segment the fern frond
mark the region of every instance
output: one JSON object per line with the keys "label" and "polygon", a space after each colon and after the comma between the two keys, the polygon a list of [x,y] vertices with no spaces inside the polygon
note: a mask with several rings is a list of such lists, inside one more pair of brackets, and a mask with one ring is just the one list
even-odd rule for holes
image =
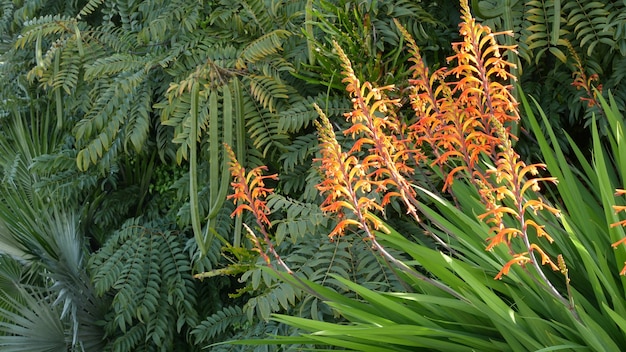
{"label": "fern frond", "polygon": [[[110,331],[123,331],[122,337],[115,340],[114,348],[128,348],[133,349],[138,338],[154,346],[169,346],[172,342],[174,330],[167,328],[175,321],[176,331],[180,332],[184,325],[195,326],[197,319],[197,312],[192,308],[195,301],[195,289],[191,272],[191,262],[183,250],[185,239],[170,231],[163,232],[151,227],[159,224],[145,224],[138,218],[127,220],[122,228],[109,239],[98,253],[91,258],[90,265],[93,269],[93,280],[97,295],[112,294],[112,315],[107,324]],[[140,337],[132,337],[134,333],[144,334]]]}
{"label": "fern frond", "polygon": [[566,1],[563,7],[563,11],[567,16],[567,25],[573,28],[573,33],[578,41],[581,48],[587,48],[587,55],[591,56],[596,46],[601,43],[612,47],[615,45],[613,28],[609,24],[609,13],[607,9],[608,5],[605,3],[597,1],[577,1]]}
{"label": "fern frond", "polygon": [[15,7],[12,1],[3,1],[0,5],[0,33],[7,33],[13,19],[13,15]]}
{"label": "fern frond", "polygon": [[136,45],[135,34],[131,31],[126,30],[121,27],[116,27],[114,28],[99,28],[87,33],[91,38],[94,44],[102,48],[110,49],[114,53],[127,53],[133,51]]}
{"label": "fern frond", "polygon": [[289,109],[278,111],[279,117],[278,127],[281,131],[293,133],[294,132],[299,131],[311,125],[318,115],[312,108],[312,103],[306,99],[302,101],[299,101],[291,105]]}
{"label": "fern frond", "polygon": [[124,136],[124,150],[128,153],[130,144],[135,152],[141,152],[149,136],[150,128],[151,130],[152,93],[151,89],[146,85],[141,85],[134,96],[135,100],[132,104],[124,126],[125,131]]}
{"label": "fern frond", "polygon": [[524,29],[529,33],[524,36],[524,40],[528,47],[528,49],[534,53],[535,62],[538,62],[547,50],[565,63],[567,57],[559,47],[564,45],[565,36],[568,32],[560,25],[563,21],[561,12],[556,12],[554,5],[556,1],[548,0],[532,0],[527,2],[526,19],[531,25]]}
{"label": "fern frond", "polygon": [[136,351],[138,347],[144,342],[146,331],[146,325],[136,325],[131,328],[122,335],[116,338],[112,345],[111,350],[115,352],[125,352]]}
{"label": "fern frond", "polygon": [[198,22],[199,10],[198,12],[199,3],[185,0],[176,0],[158,5],[154,5],[151,7],[145,7],[144,13],[146,17],[144,26],[137,35],[138,42],[142,44],[159,43],[171,37],[172,32],[176,33],[183,32],[192,32],[196,27]]}
{"label": "fern frond", "polygon": [[[86,116],[75,125],[74,132],[75,136],[79,143],[80,150],[76,160],[79,170],[87,170],[91,164],[95,165],[100,160],[104,161],[103,157],[108,152],[117,152],[113,147],[120,142],[120,138],[124,135],[122,126],[129,120],[138,124],[131,124],[131,135],[129,139],[135,148],[140,148],[148,135],[146,129],[150,126],[146,119],[149,118],[149,110],[152,96],[141,89],[140,85],[145,84],[148,76],[145,71],[141,70],[131,74],[116,78],[112,84],[104,87],[103,91],[94,90],[94,94],[101,93]],[[140,100],[137,106],[135,100]],[[116,153],[109,155],[115,157]]]}
{"label": "fern frond", "polygon": [[244,100],[244,114],[249,137],[254,147],[260,151],[263,156],[267,155],[271,147],[281,147],[287,143],[288,139],[288,135],[279,131],[278,124],[279,120],[277,115],[272,113],[267,110],[258,108],[254,100],[249,97]]}
{"label": "fern frond", "polygon": [[76,20],[71,17],[58,14],[59,15],[48,15],[36,18],[25,22],[24,25],[24,30],[21,36],[16,39],[14,47],[23,49],[27,44],[35,42],[43,37],[47,37],[51,35],[66,33],[74,33],[73,29],[76,24]]}
{"label": "fern frond", "polygon": [[282,48],[282,44],[283,40],[291,35],[291,33],[285,30],[277,29],[260,37],[246,46],[241,53],[241,58],[245,60],[248,63],[253,64],[271,55],[278,53]]}
{"label": "fern frond", "polygon": [[104,77],[112,76],[121,72],[128,71],[132,71],[136,72],[144,68],[147,64],[147,59],[126,53],[118,53],[95,60],[85,67],[84,79],[88,81],[96,79],[101,79]]}
{"label": "fern frond", "polygon": [[263,33],[269,32],[273,26],[272,23],[272,19],[269,14],[269,12],[264,1],[262,0],[246,0],[242,2],[243,7],[247,9],[248,14],[252,19],[253,22],[261,29]]}
{"label": "fern frond", "polygon": [[267,109],[271,112],[275,112],[277,107],[277,99],[288,99],[288,89],[284,83],[276,77],[271,76],[249,75],[247,78],[249,85],[251,95],[261,104],[263,108]]}
{"label": "fern frond", "polygon": [[180,332],[183,324],[195,326],[197,317],[194,308],[196,302],[195,295],[188,295],[195,290],[193,279],[190,274],[191,272],[191,262],[185,252],[181,242],[176,233],[170,233],[165,236],[160,244],[158,262],[162,263],[160,269],[160,275],[164,278],[163,283],[167,297],[168,302],[172,302],[179,318],[176,325],[178,333]]}
{"label": "fern frond", "polygon": [[79,19],[83,16],[87,16],[91,14],[97,10],[105,1],[106,0],[89,0],[89,2],[83,6],[83,7],[77,16],[78,20]]}
{"label": "fern frond", "polygon": [[265,292],[260,293],[249,299],[248,301],[244,306],[243,310],[247,317],[251,322],[255,316],[265,321],[269,320],[272,313],[278,312],[283,309],[287,309],[294,304],[300,295],[300,291],[287,283],[280,283],[273,286]]}
{"label": "fern frond", "polygon": [[296,137],[290,145],[285,146],[285,152],[281,155],[279,160],[283,162],[283,167],[286,172],[293,171],[297,165],[302,165],[307,160],[316,152],[318,143],[317,138],[314,134],[306,134]]}
{"label": "fern frond", "polygon": [[304,239],[312,233],[323,233],[327,226],[328,219],[324,213],[315,204],[304,202],[291,198],[276,194],[268,198],[268,207],[272,213],[286,212],[284,218],[279,219],[272,221],[272,227],[275,228],[276,242],[278,246],[283,240],[288,239],[294,244]]}
{"label": "fern frond", "polygon": [[195,338],[195,343],[199,344],[211,341],[217,336],[224,333],[229,329],[238,328],[244,325],[248,320],[246,315],[240,306],[227,306],[208,317],[193,329],[191,333]]}

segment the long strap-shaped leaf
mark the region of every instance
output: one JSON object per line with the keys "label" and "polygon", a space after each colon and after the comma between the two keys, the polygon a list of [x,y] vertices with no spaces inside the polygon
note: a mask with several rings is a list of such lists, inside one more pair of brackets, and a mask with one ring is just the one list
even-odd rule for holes
{"label": "long strap-shaped leaf", "polygon": [[189,184],[190,202],[190,212],[193,231],[195,239],[203,256],[207,253],[207,248],[203,245],[205,244],[200,222],[198,199],[197,174],[197,155],[198,107],[200,84],[196,81],[192,84],[191,93],[191,100],[190,115],[191,123],[189,145],[189,158],[190,164],[189,174],[190,180]]}
{"label": "long strap-shaped leaf", "polygon": [[[236,130],[236,150],[237,158],[241,165],[246,165],[246,133],[244,107],[244,99],[243,101],[241,82],[236,76],[233,80],[234,107]],[[235,225],[233,243],[233,247],[240,247],[243,229],[243,219],[241,214],[237,214],[235,221]]]}
{"label": "long strap-shaped leaf", "polygon": [[[235,78],[231,84],[223,87],[222,120],[220,124],[219,96],[217,90],[212,90],[209,95],[209,159],[210,163],[209,178],[209,209],[205,231],[201,229],[198,199],[197,170],[197,143],[191,143],[189,152],[190,164],[190,207],[192,224],[194,236],[203,255],[209,250],[216,235],[217,216],[226,198],[230,177],[228,159],[225,155],[221,157],[220,126],[222,130],[222,142],[232,146],[235,137],[233,127],[236,123],[237,129],[236,133],[237,153],[242,159],[245,154],[245,124],[243,120],[243,101],[241,95],[241,89],[239,80]],[[198,102],[200,93],[199,83],[193,82],[191,93],[191,133],[197,133]],[[236,221],[234,243],[235,247],[240,246],[241,240],[241,217],[239,216]]]}
{"label": "long strap-shaped leaf", "polygon": [[[219,142],[219,120],[217,94],[212,93],[209,99],[210,119],[209,123],[210,133],[210,144],[209,151],[210,165],[210,194],[210,209],[207,218],[207,224],[205,240],[205,248],[209,249],[216,233],[217,214],[222,207],[227,195],[228,185],[230,178],[228,158],[224,155],[221,159],[221,175],[217,164],[220,160],[220,152],[223,148]],[[232,146],[233,138],[233,105],[230,85],[228,85],[223,87],[223,107],[222,111],[223,121],[222,127],[223,133],[223,142]]]}
{"label": "long strap-shaped leaf", "polygon": [[[63,126],[63,118],[61,88],[57,86],[54,90],[55,96],[55,100],[57,119],[57,129],[61,130]],[[55,54],[54,63],[54,75],[57,76],[60,70],[60,55],[61,51],[57,50]]]}

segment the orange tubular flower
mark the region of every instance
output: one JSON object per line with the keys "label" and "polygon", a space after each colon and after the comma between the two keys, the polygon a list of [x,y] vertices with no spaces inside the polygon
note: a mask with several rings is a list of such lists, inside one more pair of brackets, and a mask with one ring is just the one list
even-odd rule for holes
{"label": "orange tubular flower", "polygon": [[[335,43],[335,47],[341,59],[346,89],[353,98],[353,110],[344,116],[354,124],[343,133],[350,134],[355,139],[355,143],[350,152],[355,153],[359,150],[368,148],[368,155],[364,157],[360,165],[361,169],[365,172],[364,176],[376,190],[383,193],[383,204],[387,204],[392,196],[399,196],[405,204],[409,214],[419,221],[417,210],[420,206],[415,197],[416,193],[405,177],[413,173],[413,167],[406,164],[410,159],[419,162],[423,157],[418,148],[411,146],[407,128],[394,114],[394,108],[399,105],[399,99],[388,99],[385,95],[387,91],[393,90],[394,86],[374,87],[368,82],[361,83],[355,75],[349,60],[341,48]],[[386,193],[391,187],[398,190]],[[362,180],[354,185],[360,185],[366,183]]]}
{"label": "orange tubular flower", "polygon": [[[250,211],[254,216],[260,231],[263,235],[262,239],[268,250],[274,257],[277,263],[285,269],[288,273],[292,273],[291,269],[287,266],[276,251],[267,229],[272,226],[268,216],[270,212],[268,208],[265,200],[267,196],[273,193],[273,189],[265,187],[265,180],[270,179],[275,180],[279,179],[276,174],[270,175],[263,175],[263,172],[267,170],[266,166],[256,167],[246,174],[246,171],[238,162],[235,155],[230,146],[225,145],[225,147],[230,159],[230,169],[234,182],[231,183],[234,193],[228,196],[227,199],[232,199],[234,203],[238,205],[231,215],[234,216],[240,214],[245,210]],[[266,253],[259,239],[251,228],[244,224],[244,226],[249,234],[256,250],[265,261],[267,265],[271,267],[270,257]]]}
{"label": "orange tubular flower", "polygon": [[238,205],[231,215],[234,216],[239,214],[246,210],[252,212],[259,223],[260,226],[265,226],[270,227],[271,223],[267,217],[269,213],[265,199],[269,194],[273,193],[273,189],[265,187],[265,179],[278,179],[277,174],[269,175],[262,175],[267,168],[266,166],[262,166],[254,168],[248,173],[238,162],[234,153],[230,147],[226,145],[226,150],[230,158],[230,170],[234,180],[231,184],[235,193],[227,196],[227,199],[232,199]]}
{"label": "orange tubular flower", "polygon": [[[626,206],[614,205],[613,208],[616,214],[617,213],[622,212],[626,212]],[[623,244],[626,244],[626,238],[623,238],[611,244],[614,249]],[[612,227],[622,226],[626,226],[626,220],[622,220],[609,225]],[[626,190],[622,189],[616,189],[615,196],[621,196],[626,195]],[[626,275],[626,262],[620,273],[620,275]]]}
{"label": "orange tubular flower", "polygon": [[319,107],[314,105],[320,117],[320,121],[315,121],[319,136],[320,148],[322,157],[316,160],[321,162],[320,168],[324,173],[325,177],[321,183],[317,185],[317,189],[327,196],[321,206],[322,211],[338,213],[341,219],[328,236],[332,238],[337,235],[342,236],[348,226],[355,225],[360,228],[364,226],[363,222],[350,218],[345,217],[344,213],[345,209],[358,216],[369,209],[371,203],[358,199],[357,191],[370,191],[372,181],[366,177],[366,169],[352,153],[354,151],[344,152],[337,141],[331,124],[327,117]]}
{"label": "orange tubular flower", "polygon": [[[599,77],[597,74],[593,74],[588,77],[587,76],[581,60],[579,56],[569,41],[566,41],[566,45],[573,59],[577,70],[573,73],[574,79],[572,85],[578,90],[584,90],[587,97],[580,97],[580,101],[586,102],[588,107],[600,106],[593,84],[599,81]],[[595,87],[600,93],[602,90],[602,85],[600,84]],[[603,114],[602,109],[599,113]]]}
{"label": "orange tubular flower", "polygon": [[[444,191],[449,189],[456,178],[466,177],[476,186],[487,209],[478,218],[490,225],[495,234],[487,239],[487,251],[500,244],[506,244],[516,258],[507,263],[497,278],[508,273],[511,265],[531,263],[535,264],[533,252],[539,253],[543,264],[552,263],[544,252],[528,235],[528,227],[534,228],[535,236],[552,240],[543,227],[524,217],[528,208],[534,211],[545,210],[558,216],[558,211],[545,203],[541,198],[534,199],[526,193],[538,192],[540,182],[557,182],[553,177],[536,177],[539,169],[546,168],[543,164],[526,165],[512,147],[512,136],[505,125],[519,121],[517,103],[511,93],[511,86],[500,82],[516,79],[510,73],[513,63],[507,62],[500,53],[505,50],[516,50],[512,47],[499,45],[494,38],[500,34],[511,35],[510,32],[492,33],[490,28],[477,23],[470,13],[468,1],[461,1],[462,22],[459,29],[464,41],[452,45],[456,54],[447,60],[456,62],[455,67],[449,70],[443,68],[430,74],[420,54],[419,48],[403,27],[397,24],[407,41],[412,62],[411,101],[417,120],[408,128],[410,137],[418,148],[427,145],[434,154],[431,166],[438,166],[444,176]],[[519,238],[525,253],[515,254],[514,248],[520,248],[511,242],[513,238]],[[484,160],[490,160],[496,168],[485,171]],[[535,266],[541,277],[541,267]],[[504,220],[511,217],[513,222]]]}
{"label": "orange tubular flower", "polygon": [[522,266],[530,262],[531,261],[529,257],[526,255],[529,253],[522,253],[518,254],[515,254],[513,259],[512,259],[504,265],[500,271],[496,276],[495,279],[497,280],[501,279],[503,275],[508,275],[509,272],[512,266],[513,265],[517,264],[518,265],[522,265]]}

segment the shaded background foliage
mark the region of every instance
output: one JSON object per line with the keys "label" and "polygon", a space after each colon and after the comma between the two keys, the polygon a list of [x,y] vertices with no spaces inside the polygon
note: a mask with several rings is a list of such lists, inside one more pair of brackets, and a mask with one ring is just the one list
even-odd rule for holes
{"label": "shaded background foliage", "polygon": [[[340,62],[330,43],[335,39],[353,61],[357,77],[380,85],[395,84],[400,91],[407,86],[408,54],[393,19],[398,19],[416,39],[427,63],[435,68],[446,65],[451,41],[457,37],[459,14],[457,1],[352,1],[342,0],[150,1],[146,0],[86,1],[6,0],[1,3],[0,30],[2,55],[0,75],[8,83],[0,87],[1,106],[0,127],[2,186],[1,200],[2,278],[3,333],[8,337],[22,327],[23,345],[13,350],[44,349],[24,331],[35,334],[45,322],[59,350],[101,348],[114,351],[197,349],[215,342],[268,334],[290,335],[294,330],[266,319],[273,311],[326,320],[338,318],[321,301],[262,272],[258,254],[251,250],[241,225],[254,220],[230,217],[235,205],[225,201],[230,185],[222,143],[230,143],[244,167],[267,165],[281,177],[273,186],[281,192],[269,200],[277,250],[312,281],[329,284],[350,295],[331,275],[340,275],[372,289],[385,290],[398,287],[400,280],[372,254],[367,244],[350,236],[332,243],[326,237],[334,222],[319,210],[320,197],[314,186],[321,178],[312,161],[317,154],[317,140],[312,123],[318,116],[311,105],[318,104],[340,130],[347,126],[342,114],[350,108],[340,77]],[[510,4],[488,1],[476,2],[474,8],[497,30],[512,29],[519,44],[520,84],[540,101],[554,126],[583,132],[591,119],[580,99],[581,91],[567,85],[577,63],[599,76],[599,82],[623,105],[622,72],[624,55],[623,2],[617,1],[587,4],[512,0]],[[422,230],[406,219],[401,208],[393,205],[387,220],[397,228],[421,236]],[[42,296],[48,297],[45,321],[28,320],[28,313],[40,308]],[[519,145],[528,157],[537,150],[523,138]],[[430,175],[424,171],[423,182],[432,182]],[[77,239],[60,241],[70,235]]]}

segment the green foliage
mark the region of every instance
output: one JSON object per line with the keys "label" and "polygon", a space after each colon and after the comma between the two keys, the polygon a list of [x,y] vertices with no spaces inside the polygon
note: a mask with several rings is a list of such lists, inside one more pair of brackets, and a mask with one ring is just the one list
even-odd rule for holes
{"label": "green foliage", "polygon": [[[410,189],[416,189],[421,199],[411,204],[420,209],[426,234],[443,240],[438,247],[425,246],[416,234],[402,234],[374,215],[371,209],[361,205],[369,191],[362,185],[369,181],[380,181],[365,160],[357,159],[357,153],[340,151],[345,145],[336,140],[329,121],[321,114],[326,125],[320,124],[322,148],[336,147],[337,160],[329,160],[334,154],[324,152],[323,171],[334,165],[340,170],[330,176],[349,179],[344,183],[339,181],[326,189],[332,202],[323,202],[326,209],[337,204],[355,213],[340,213],[342,222],[352,221],[382,257],[391,262],[405,287],[393,287],[388,291],[359,281],[363,276],[351,277],[344,267],[345,250],[330,254],[327,250],[301,257],[293,250],[283,261],[288,264],[282,271],[276,264],[265,268],[259,276],[266,282],[277,280],[288,283],[324,302],[349,322],[328,319],[303,318],[303,314],[274,314],[273,320],[305,331],[297,336],[284,335],[261,340],[241,340],[232,343],[253,345],[318,344],[323,351],[329,346],[360,351],[408,351],[421,350],[460,351],[513,351],[568,350],[619,351],[624,344],[626,274],[626,232],[622,218],[626,163],[623,144],[626,124],[618,102],[610,93],[607,100],[598,95],[607,128],[603,129],[591,119],[592,147],[590,162],[573,138],[566,135],[575,163],[566,157],[548,118],[537,101],[532,106],[520,90],[521,101],[547,170],[538,178],[524,177],[519,172],[527,167],[512,149],[510,141],[499,135],[499,158],[493,159],[487,153],[477,160],[472,173],[449,182],[450,196],[429,189],[412,179],[413,173],[401,174],[410,178]],[[368,114],[387,121],[393,119],[374,107],[390,102],[384,96],[373,98],[359,86],[347,63],[344,68],[349,90],[356,101],[354,114]],[[376,144],[384,140],[387,153],[398,146],[372,133],[354,143],[366,145],[369,161],[377,155]],[[312,262],[338,261],[325,273],[308,269]],[[533,186],[540,180],[551,180],[543,175],[554,176],[559,182],[545,190]],[[464,35],[478,36],[476,27],[465,17]],[[454,117],[442,113],[431,118],[448,118],[435,125],[441,132]],[[512,213],[513,217],[485,220],[485,214]],[[366,131],[366,117],[355,118],[355,125]],[[505,232],[520,222],[524,231]],[[491,97],[486,93],[476,102],[481,106]],[[511,208],[516,196],[524,199],[516,209]],[[468,138],[479,132],[462,130],[461,135]],[[528,224],[542,224],[533,232],[527,232]],[[372,167],[391,174],[389,165]],[[427,160],[443,181],[445,174]],[[428,107],[433,110],[441,106],[434,99]],[[384,184],[400,188],[398,180]],[[492,245],[499,237],[506,246]],[[543,127],[535,116],[534,109],[540,113]],[[498,134],[509,136],[501,124]],[[496,173],[480,174],[483,167]],[[390,248],[409,257],[389,253]],[[397,129],[389,128],[385,133],[399,133]],[[498,117],[489,107],[492,121]],[[496,196],[503,202],[493,207]],[[507,161],[513,164],[510,171],[505,168]],[[507,189],[506,179],[515,179]],[[461,117],[469,119],[468,108]],[[470,78],[456,76],[457,80],[466,81]],[[374,282],[385,282],[381,277],[375,277]],[[479,68],[467,74],[480,74]],[[421,85],[416,91],[429,91]],[[524,245],[528,252],[518,253]],[[470,93],[461,95],[469,100]]]}
{"label": "green foliage", "polygon": [[3,306],[0,310],[4,319],[13,323],[0,323],[0,346],[7,351],[67,351],[66,332],[60,317],[59,306],[53,307],[51,301],[43,294],[33,294],[25,292],[20,292],[21,302],[10,296],[2,296],[1,300]]}
{"label": "green foliage", "polygon": [[268,199],[268,207],[275,215],[284,212],[284,216],[282,216],[273,221],[271,225],[275,227],[276,244],[279,245],[286,239],[290,240],[293,244],[306,240],[309,234],[323,232],[327,227],[328,219],[318,207],[311,203],[307,203],[277,195],[274,195]]}
{"label": "green foliage", "polygon": [[[36,159],[53,152],[61,143],[61,134],[52,130],[53,120],[50,114],[40,114],[35,108],[26,113],[13,110],[3,117],[3,129],[0,138],[1,159],[0,168],[4,176],[0,185],[0,228],[0,245],[5,269],[17,270],[21,266],[22,273],[29,273],[29,266],[33,272],[27,275],[17,275],[1,283],[3,317],[1,343],[4,347],[16,350],[36,350],[44,347],[46,338],[53,345],[64,350],[80,347],[99,349],[103,334],[95,322],[102,318],[99,304],[96,300],[85,266],[88,256],[83,238],[78,231],[78,223],[72,203],[56,198],[54,192],[47,192],[36,187],[40,176],[46,176],[46,171],[35,175],[30,170]],[[13,256],[21,261],[18,267],[5,256]],[[34,273],[46,273],[34,280]],[[41,313],[41,319],[36,318]],[[15,335],[14,341],[10,338]]]}
{"label": "green foliage", "polygon": [[[346,276],[371,288],[386,290],[402,285],[387,265],[372,255],[368,244],[351,238],[331,243],[325,237],[331,222],[317,209],[319,173],[310,166],[318,150],[312,125],[318,115],[310,108],[317,103],[338,126],[344,126],[349,102],[338,88],[337,59],[329,49],[330,35],[351,42],[353,51],[369,50],[361,63],[363,75],[376,75],[393,84],[407,75],[401,39],[390,18],[397,17],[424,43],[433,62],[446,55],[452,5],[406,1],[353,3],[342,1],[156,1],[96,0],[72,2],[29,0],[20,2],[2,1],[0,23],[3,38],[0,77],[10,83],[1,87],[0,160],[4,205],[0,205],[1,226],[14,229],[2,250],[16,256],[32,255],[33,271],[42,273],[42,289],[27,294],[51,297],[44,305],[61,320],[66,343],[76,338],[86,350],[100,350],[103,342],[108,350],[190,350],[229,339],[242,339],[265,334],[295,334],[293,328],[267,320],[272,312],[301,312],[306,317],[336,319],[332,311],[317,298],[261,272],[262,261],[243,236],[241,222],[252,224],[250,218],[230,216],[236,205],[224,201],[230,186],[222,143],[230,144],[245,167],[267,164],[273,169],[286,169],[274,186],[284,195],[270,199],[280,254],[295,253],[290,262],[317,282],[333,284],[338,291],[351,295],[332,275]],[[72,223],[71,237],[64,237],[65,251],[58,251],[41,228],[58,229]],[[22,219],[43,219],[40,211],[59,201],[68,214],[39,225]],[[13,109],[43,111],[24,122],[3,116]],[[41,150],[15,152],[12,147],[31,140]],[[10,123],[22,123],[20,137],[8,136]],[[24,199],[33,200],[33,207],[22,204]],[[31,308],[14,305],[11,311]],[[220,345],[211,350],[234,348]]]}
{"label": "green foliage", "polygon": [[239,306],[231,306],[223,308],[223,309],[208,317],[204,320],[191,332],[196,338],[196,343],[198,344],[212,340],[217,336],[232,328],[233,327],[238,328],[245,325],[248,321],[247,317]]}
{"label": "green foliage", "polygon": [[[109,336],[124,335],[123,339],[115,339],[109,348],[114,351],[128,351],[149,346],[158,347],[162,350],[168,350],[173,343],[175,331],[180,333],[185,326],[195,326],[198,317],[194,307],[196,298],[194,281],[191,275],[191,260],[184,251],[185,238],[173,231],[161,232],[164,225],[144,223],[141,219],[130,219],[123,225],[91,259],[90,265],[93,269],[93,281],[96,292],[99,296],[112,295],[111,313],[106,320],[106,327]],[[175,329],[169,327],[174,323]]]}
{"label": "green foliage", "polygon": [[375,80],[381,85],[394,84],[403,81],[408,70],[406,66],[406,54],[402,52],[403,41],[393,22],[394,18],[400,20],[420,42],[425,44],[430,58],[443,59],[449,52],[445,51],[453,32],[446,29],[450,8],[449,4],[438,4],[432,1],[429,5],[411,1],[365,1],[359,2],[319,0],[313,1],[310,9],[311,25],[306,34],[309,40],[310,53],[309,64],[303,64],[296,74],[309,82],[318,85],[327,85],[335,89],[342,90],[339,71],[339,62],[331,44],[333,40],[338,41],[347,54],[355,60],[354,66],[359,78]]}

